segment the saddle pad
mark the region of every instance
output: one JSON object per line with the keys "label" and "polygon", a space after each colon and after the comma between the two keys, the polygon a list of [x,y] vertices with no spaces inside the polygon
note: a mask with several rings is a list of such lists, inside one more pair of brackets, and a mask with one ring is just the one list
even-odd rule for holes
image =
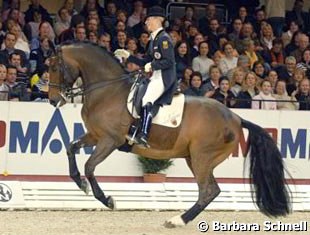
{"label": "saddle pad", "polygon": [[[171,105],[163,105],[165,106],[159,108],[157,115],[153,118],[152,123],[163,126],[175,128],[179,126],[182,120],[185,98],[184,94],[179,94],[176,96],[174,96]],[[133,117],[136,118],[140,118],[136,111],[133,107],[132,98],[134,93],[133,91],[128,95],[127,106],[128,110]]]}

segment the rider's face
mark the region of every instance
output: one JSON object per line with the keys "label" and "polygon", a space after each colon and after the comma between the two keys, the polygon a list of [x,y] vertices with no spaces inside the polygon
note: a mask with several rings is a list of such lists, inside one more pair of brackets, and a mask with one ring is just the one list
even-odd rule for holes
{"label": "rider's face", "polygon": [[149,32],[153,32],[162,26],[162,21],[163,23],[162,17],[157,17],[151,16],[146,19],[145,23],[147,27],[147,29]]}

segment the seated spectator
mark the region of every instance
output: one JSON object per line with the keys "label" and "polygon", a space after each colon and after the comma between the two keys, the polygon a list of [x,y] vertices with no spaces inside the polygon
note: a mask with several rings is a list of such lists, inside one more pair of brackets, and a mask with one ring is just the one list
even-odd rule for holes
{"label": "seated spectator", "polygon": [[[178,43],[177,42],[181,41],[181,37],[180,33],[174,30],[170,30],[169,33],[170,36],[172,41],[173,46],[174,46]],[[197,48],[197,54],[198,52],[198,46]],[[195,50],[194,47],[193,50]]]}
{"label": "seated spectator", "polygon": [[[215,53],[214,55],[219,55],[219,56],[221,59],[225,57],[226,55],[225,56],[224,46],[229,42],[226,35],[220,35],[219,38],[219,48]],[[239,55],[236,49],[235,50],[235,46],[232,47],[234,47],[233,54],[234,57],[238,57]],[[231,44],[232,45],[234,45],[232,41]]]}
{"label": "seated spectator", "polygon": [[31,90],[32,88],[31,99],[32,101],[41,102],[48,102],[48,97],[49,81],[49,77],[48,68],[45,64],[45,66],[41,67],[37,74],[34,75],[32,79],[32,85]]}
{"label": "seated spectator", "polygon": [[271,50],[264,51],[262,56],[263,56],[265,62],[271,65],[272,68],[276,68],[284,65],[285,53],[283,47],[283,43],[281,39],[274,39],[272,43],[273,46],[272,46]]}
{"label": "seated spectator", "polygon": [[146,10],[144,9],[140,15],[140,22],[134,25],[131,29],[133,36],[138,39],[141,35],[143,32],[147,32],[147,28],[145,23],[146,15]]}
{"label": "seated spectator", "polygon": [[261,90],[258,95],[254,96],[252,99],[252,109],[257,109],[272,110],[276,110],[277,108],[276,100],[272,95],[272,90],[271,83],[267,80],[263,80],[261,83]]}
{"label": "seated spectator", "polygon": [[30,96],[28,91],[26,87],[23,83],[20,83],[16,82],[17,76],[17,69],[13,66],[9,65],[7,68],[7,72],[6,83],[10,88],[10,100],[15,101],[28,101],[30,100]]}
{"label": "seated spectator", "polygon": [[84,5],[80,13],[85,19],[87,19],[91,10],[96,10],[98,14],[98,15],[102,17],[105,13],[105,11],[103,7],[99,4],[99,0],[87,0]]}
{"label": "seated spectator", "polygon": [[39,36],[39,27],[42,22],[43,22],[41,12],[37,10],[35,10],[33,14],[34,14],[34,21],[31,21],[26,24],[24,28],[24,31],[27,38],[30,42],[33,38],[35,38]]}
{"label": "seated spectator", "polygon": [[292,10],[287,12],[286,13],[286,22],[288,26],[289,24],[289,22],[294,21],[300,26],[301,30],[308,33],[309,31],[309,13],[308,13],[304,11],[303,12],[304,2],[303,0],[295,0],[295,2]]}
{"label": "seated spectator", "polygon": [[85,41],[87,39],[86,30],[84,27],[78,27],[77,29],[76,27],[75,34],[76,38],[75,39],[76,41],[81,42]]}
{"label": "seated spectator", "polygon": [[176,68],[177,78],[180,79],[181,79],[184,71],[186,67],[191,67],[192,61],[190,55],[189,47],[186,41],[181,41],[177,43],[175,47],[175,56]]}
{"label": "seated spectator", "polygon": [[127,26],[132,27],[139,23],[140,23],[141,19],[141,15],[142,15],[144,10],[143,5],[143,1],[139,0],[135,0],[133,4],[134,4],[134,6],[133,13],[128,17]]}
{"label": "seated spectator", "polygon": [[49,63],[48,59],[54,55],[55,55],[55,49],[53,43],[46,37],[40,39],[40,47],[37,49],[31,51],[30,57],[31,73],[36,73],[46,65],[50,64]]}
{"label": "seated spectator", "polygon": [[178,82],[179,82],[179,87],[181,92],[184,93],[186,89],[190,88],[190,79],[193,72],[193,69],[191,67],[187,67],[184,71],[183,76]]}
{"label": "seated spectator", "polygon": [[255,51],[255,45],[253,40],[249,39],[245,39],[244,41],[244,45],[245,49],[244,53],[250,60],[250,67],[253,68],[254,63],[257,61],[262,61],[262,59]]}
{"label": "seated spectator", "polygon": [[253,65],[253,71],[257,76],[260,79],[265,79],[267,75],[266,69],[263,63],[259,61],[256,61]]}
{"label": "seated spectator", "polygon": [[297,91],[294,91],[290,97],[287,93],[286,86],[286,82],[282,80],[283,81],[279,80],[278,82],[277,80],[275,87],[275,91],[273,95],[276,100],[280,102],[277,102],[277,109],[280,110],[298,110],[299,108],[299,104],[295,96]]}
{"label": "seated spectator", "polygon": [[[281,66],[277,68],[276,69],[277,72],[279,77],[279,80],[285,80],[288,85],[290,81],[296,68],[296,60],[293,56],[289,56],[285,58],[285,66]],[[290,93],[289,94],[290,96]]]}
{"label": "seated spectator", "polygon": [[20,25],[16,24],[13,26],[12,26],[9,32],[15,35],[17,39],[14,48],[16,49],[23,50],[21,51],[25,52],[27,58],[29,58],[30,50],[29,44],[28,41],[21,28]]}
{"label": "seated spectator", "polygon": [[[112,28],[113,30],[114,25],[116,25],[117,19],[116,15],[117,9],[116,5],[114,1],[108,1],[106,5],[106,12],[103,16],[102,20],[104,27],[105,31],[112,33]],[[102,16],[99,11],[98,14],[100,16]]]}
{"label": "seated spectator", "polygon": [[210,97],[214,94],[215,90],[219,87],[219,81],[222,75],[220,68],[216,65],[211,65],[210,67],[209,74],[210,78],[209,78],[204,86],[205,92],[206,92],[205,95],[206,97]]}
{"label": "seated spectator", "polygon": [[13,52],[9,57],[9,64],[17,69],[16,82],[24,84],[26,88],[28,88],[30,87],[29,78],[29,67],[23,66],[21,65],[24,64],[21,58],[21,55]]}
{"label": "seated spectator", "polygon": [[104,33],[100,35],[98,40],[98,44],[103,47],[104,47],[109,51],[111,51],[111,38],[110,34],[106,33]]}
{"label": "seated spectator", "polygon": [[133,37],[133,33],[131,28],[127,26],[126,25],[125,23],[121,21],[117,21],[115,26],[113,30],[111,31],[112,33],[112,37],[116,37],[118,31],[125,31],[127,35],[127,37]]}
{"label": "seated spectator", "polygon": [[118,49],[126,49],[126,45],[127,35],[125,31],[118,31],[114,42],[112,45],[112,50],[114,51]]}
{"label": "seated spectator", "polygon": [[18,21],[23,27],[25,24],[25,16],[21,10],[21,1],[19,0],[11,0],[10,2],[9,0],[9,5],[7,9],[4,9],[4,10],[1,15],[2,21],[0,22],[6,22],[9,17],[9,15],[12,10],[13,9],[17,9],[18,11],[19,12],[15,15],[18,17],[17,23]]}
{"label": "seated spectator", "polygon": [[309,46],[309,38],[308,36],[304,34],[300,34],[298,38],[298,48],[291,52],[290,55],[294,57],[295,57],[297,63],[301,62],[302,58],[302,54],[305,49]]}
{"label": "seated spectator", "polygon": [[290,55],[294,50],[298,49],[299,40],[299,36],[303,33],[300,31],[298,31],[294,33],[290,42],[285,48],[285,53],[286,55]]}
{"label": "seated spectator", "polygon": [[48,23],[52,24],[52,20],[50,15],[48,11],[41,5],[40,4],[40,0],[31,0],[31,3],[25,13],[25,19],[26,23],[33,21],[34,21],[34,13],[35,11],[39,11],[40,12],[42,16],[42,20],[45,21],[50,22]]}
{"label": "seated spectator", "polygon": [[219,31],[220,25],[218,20],[216,19],[212,19],[210,20],[210,24],[209,26],[210,30],[207,34],[206,36],[207,36],[209,44],[211,54],[214,54],[219,48],[219,38],[220,36]]}
{"label": "seated spectator", "polygon": [[183,17],[181,17],[181,21],[183,22],[183,26],[185,21],[190,21],[192,24],[197,25],[198,25],[198,23],[195,17],[195,10],[193,6],[189,5],[188,4],[185,8],[185,13]]}
{"label": "seated spectator", "polygon": [[138,54],[138,50],[137,43],[138,43],[137,39],[136,39],[132,37],[130,38],[128,38],[126,42],[126,46],[128,53],[129,51],[131,55],[137,56],[141,58],[143,58],[141,57],[143,56]]}
{"label": "seated spectator", "polygon": [[237,97],[239,93],[242,89],[242,85],[245,78],[245,73],[242,67],[236,67],[233,71],[231,82],[231,90],[235,97]]}
{"label": "seated spectator", "polygon": [[250,109],[252,104],[252,98],[257,95],[259,94],[259,90],[257,87],[257,83],[258,79],[255,73],[251,72],[249,72],[245,77],[245,79],[242,85],[242,89],[238,94],[235,106],[237,108],[243,108]]}
{"label": "seated spectator", "polygon": [[76,39],[75,34],[75,30],[80,27],[85,27],[85,18],[80,15],[74,15],[71,20],[69,29],[66,30],[61,33],[58,39],[59,43]]}
{"label": "seated spectator", "polygon": [[242,6],[238,9],[238,13],[237,18],[240,18],[242,22],[243,23],[247,22],[251,22],[251,24],[254,20],[252,16],[248,14],[248,12],[246,8],[247,7]]}
{"label": "seated spectator", "polygon": [[69,29],[70,25],[71,17],[68,11],[65,7],[61,7],[63,8],[60,8],[57,14],[58,14],[58,17],[56,17],[56,21],[54,25],[54,30],[57,37],[58,38],[61,34],[63,32],[68,29]]}
{"label": "seated spectator", "polygon": [[296,95],[295,96],[297,100],[299,103],[299,110],[310,110],[310,83],[309,79],[306,78],[299,82],[297,93],[292,93]]}
{"label": "seated spectator", "polygon": [[224,76],[220,78],[219,83],[219,88],[216,89],[214,93],[211,97],[222,103],[226,106],[230,108],[234,106],[235,102],[235,97],[233,93],[230,89],[230,82],[228,78]]}
{"label": "seated spectator", "polygon": [[9,20],[13,20],[15,24],[18,24],[22,26],[23,28],[25,24],[24,15],[21,11],[20,9],[16,8],[10,8],[8,12],[7,19],[4,21],[2,22],[5,22]]}
{"label": "seated spectator", "polygon": [[206,41],[202,41],[199,45],[199,56],[195,57],[192,62],[192,66],[194,71],[196,71],[200,72],[202,76],[203,82],[205,82],[209,76],[209,72],[210,66],[214,64],[213,60],[208,57],[209,49],[208,43]]}
{"label": "seated spectator", "polygon": [[310,78],[310,49],[309,47],[305,49],[302,54],[302,58],[301,62],[296,65],[296,68],[300,68],[305,71],[305,74],[309,80]]}
{"label": "seated spectator", "polygon": [[246,74],[247,73],[251,70],[250,58],[248,56],[244,55],[240,55],[238,58],[237,66],[242,68]]}
{"label": "seated spectator", "polygon": [[88,40],[93,43],[97,44],[98,42],[98,33],[96,32],[90,31],[89,33],[88,31],[87,38]]}
{"label": "seated spectator", "polygon": [[202,84],[202,77],[200,73],[198,72],[193,72],[191,76],[190,77],[190,87],[184,91],[184,94],[190,96],[204,96],[205,92],[205,91]]}
{"label": "seated spectator", "polygon": [[41,23],[39,26],[39,36],[32,39],[31,41],[31,45],[30,49],[33,50],[38,49],[40,46],[40,39],[47,37],[48,37],[49,40],[55,44],[55,34],[53,29],[50,23],[46,21],[42,22]]}
{"label": "seated spectator", "polygon": [[234,56],[234,47],[232,43],[228,42],[223,46],[224,49],[225,57],[223,57],[220,61],[220,66],[219,66],[224,76],[227,75],[228,71],[237,67],[238,58]]}
{"label": "seated spectator", "polygon": [[70,18],[73,16],[78,14],[78,12],[74,7],[74,0],[65,0],[63,7],[66,9],[67,9],[68,12],[70,16]]}
{"label": "seated spectator", "polygon": [[303,70],[299,68],[297,69],[295,69],[292,76],[290,80],[288,81],[287,86],[288,95],[291,95],[294,91],[298,90],[299,85],[302,80],[306,78],[304,70]]}
{"label": "seated spectator", "polygon": [[291,44],[292,39],[294,34],[300,30],[299,27],[298,23],[296,21],[292,20],[292,21],[288,23],[289,29],[285,32],[282,34],[283,47],[285,48],[290,42]]}
{"label": "seated spectator", "polygon": [[217,15],[216,7],[215,4],[211,3],[207,5],[206,4],[205,12],[206,12],[205,16],[199,19],[199,30],[203,35],[207,35],[210,30],[209,26],[210,24],[211,19],[215,19],[215,18],[219,19]]}
{"label": "seated spectator", "polygon": [[25,64],[21,65],[24,67],[28,62],[27,57],[24,51],[17,49],[15,49],[16,39],[17,41],[15,34],[8,32],[5,37],[4,42],[4,49],[0,51],[0,63],[2,64],[9,65],[9,55],[13,53],[13,52],[16,53],[20,54],[22,58],[22,60]]}
{"label": "seated spectator", "polygon": [[232,32],[228,34],[228,39],[234,43],[238,42],[240,40],[242,27],[243,25],[242,20],[240,18],[236,18],[233,20],[232,27],[233,27]]}
{"label": "seated spectator", "polygon": [[267,77],[265,79],[269,81],[271,84],[273,92],[275,90],[275,86],[278,80],[278,75],[276,71],[274,70],[269,70],[268,74],[267,72]]}
{"label": "seated spectator", "polygon": [[264,50],[268,51],[272,49],[273,45],[273,41],[275,38],[273,32],[273,30],[270,24],[265,24],[267,25],[262,26],[261,31],[261,35],[260,42]]}
{"label": "seated spectator", "polygon": [[7,74],[7,70],[5,65],[1,64],[0,65],[0,101],[8,101],[10,97],[9,94],[10,88],[5,82]]}

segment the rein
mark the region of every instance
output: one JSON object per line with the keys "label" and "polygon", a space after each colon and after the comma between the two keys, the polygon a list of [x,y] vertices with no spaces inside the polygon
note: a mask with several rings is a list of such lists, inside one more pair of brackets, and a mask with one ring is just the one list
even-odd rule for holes
{"label": "rein", "polygon": [[[115,83],[120,82],[124,80],[127,80],[135,75],[140,73],[139,71],[129,72],[128,72],[124,74],[119,78],[111,80],[103,81],[96,82],[89,84],[86,86],[83,85],[75,88],[73,88],[68,85],[68,81],[74,81],[75,79],[71,73],[70,72],[68,67],[65,63],[63,57],[61,48],[60,46],[57,50],[57,57],[59,58],[58,63],[60,69],[61,77],[63,78],[59,83],[59,84],[50,82],[49,85],[51,87],[55,87],[60,89],[60,95],[67,98],[74,98],[74,97],[82,95],[82,96],[87,94],[91,92],[96,89],[111,85]],[[77,92],[74,91],[79,91]]]}

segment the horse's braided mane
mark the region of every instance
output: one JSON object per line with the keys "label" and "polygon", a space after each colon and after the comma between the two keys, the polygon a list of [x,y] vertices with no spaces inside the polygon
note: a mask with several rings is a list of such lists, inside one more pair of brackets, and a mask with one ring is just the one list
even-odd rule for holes
{"label": "horse's braided mane", "polygon": [[95,43],[94,43],[90,41],[84,41],[70,40],[68,41],[63,42],[58,46],[60,47],[70,45],[74,45],[72,44],[79,45],[89,45],[93,46],[97,48],[100,48],[100,50],[109,55],[126,71],[127,71],[126,67],[115,57],[113,53],[109,51],[104,47]]}

